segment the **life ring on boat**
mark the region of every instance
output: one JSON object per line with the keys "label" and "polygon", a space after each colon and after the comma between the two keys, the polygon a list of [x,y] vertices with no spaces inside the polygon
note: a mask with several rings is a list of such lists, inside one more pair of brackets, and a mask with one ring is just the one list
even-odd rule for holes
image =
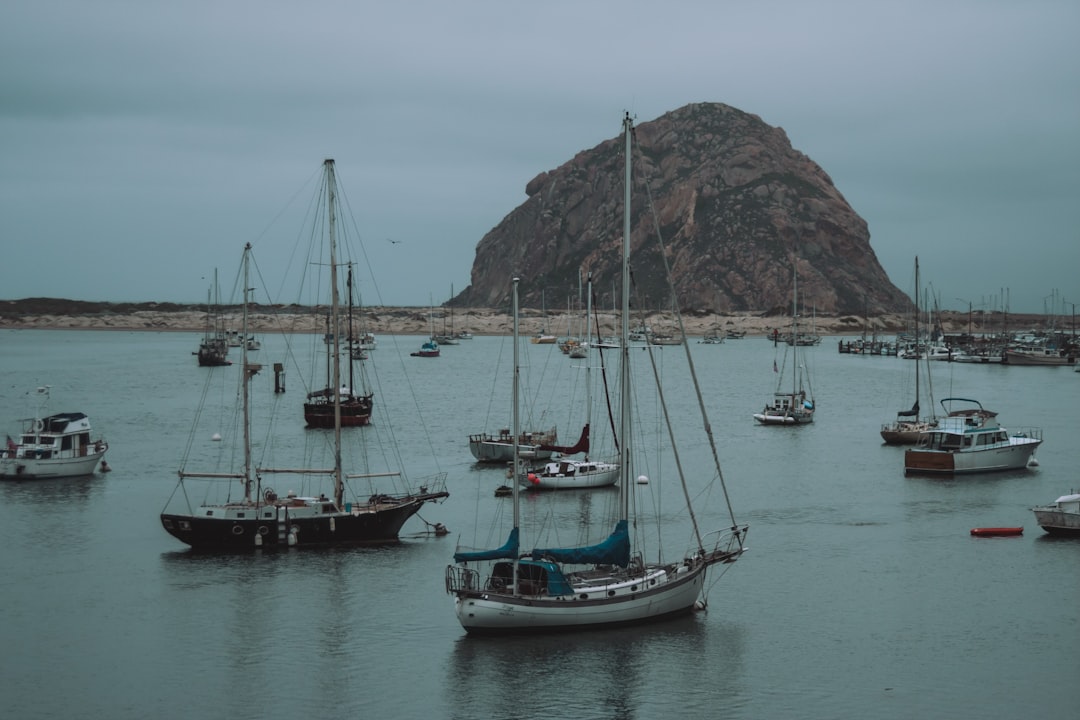
{"label": "life ring on boat", "polygon": [[273,488],[266,488],[264,491],[264,498],[267,503],[274,503],[277,498],[277,494]]}
{"label": "life ring on boat", "polygon": [[242,526],[236,523],[232,528],[232,534],[237,535],[237,536],[242,535],[244,531]]}
{"label": "life ring on boat", "polygon": [[41,432],[44,428],[44,422],[41,418],[34,420],[34,432]]}

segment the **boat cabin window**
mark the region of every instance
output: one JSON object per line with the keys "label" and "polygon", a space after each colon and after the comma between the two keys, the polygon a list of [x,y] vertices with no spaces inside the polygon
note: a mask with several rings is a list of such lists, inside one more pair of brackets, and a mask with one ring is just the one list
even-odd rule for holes
{"label": "boat cabin window", "polygon": [[[518,568],[518,592],[522,594],[536,595],[546,593],[548,584],[548,574],[546,569],[542,566],[527,564],[521,564]],[[494,565],[489,581],[489,587],[496,589],[501,589],[511,586],[513,582],[513,562],[499,562]]]}
{"label": "boat cabin window", "polygon": [[506,562],[499,562],[494,565],[488,584],[489,588],[495,590],[505,590],[508,586],[512,584],[513,572],[513,568],[512,563]]}
{"label": "boat cabin window", "polygon": [[519,565],[518,574],[518,591],[522,594],[542,594],[546,592],[547,588],[547,569],[537,565],[525,564],[527,565]]}
{"label": "boat cabin window", "polygon": [[72,449],[73,445],[73,436],[65,436],[61,438],[61,450],[68,450]]}
{"label": "boat cabin window", "polygon": [[55,442],[55,438],[47,436],[42,436],[39,440],[39,444],[44,445],[53,445]]}

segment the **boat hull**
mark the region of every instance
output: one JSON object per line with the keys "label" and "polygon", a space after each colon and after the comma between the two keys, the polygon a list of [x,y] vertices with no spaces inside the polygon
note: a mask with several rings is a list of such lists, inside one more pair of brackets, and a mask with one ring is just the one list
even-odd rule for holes
{"label": "boat hull", "polygon": [[649,590],[618,592],[611,598],[602,587],[593,592],[564,596],[516,596],[474,591],[460,591],[454,595],[455,612],[463,628],[471,634],[509,634],[576,630],[599,627],[615,627],[653,622],[691,612],[701,592],[707,566],[703,563],[692,568],[686,566]]}
{"label": "boat hull", "polygon": [[[372,395],[366,395],[351,401],[340,403],[340,421],[342,427],[352,427],[365,426],[370,423],[373,404]],[[304,415],[307,428],[333,429],[335,425],[334,407],[332,403],[318,402],[304,404]]]}
{"label": "boat hull", "polygon": [[1076,365],[1076,358],[1070,355],[1063,355],[1049,351],[1041,351],[1029,352],[1006,349],[1003,354],[1003,362],[1010,365],[1033,366],[1053,366]]}
{"label": "boat hull", "polygon": [[925,422],[899,422],[883,427],[880,434],[885,443],[891,445],[914,445],[918,443],[922,433],[934,427],[933,423]]}
{"label": "boat hull", "polygon": [[11,479],[43,479],[84,476],[93,474],[98,464],[104,457],[107,445],[102,450],[89,452],[83,456],[64,458],[50,458],[46,459],[26,457],[8,457],[0,458],[0,478]]}
{"label": "boat hull", "polygon": [[619,480],[619,466],[614,463],[592,463],[588,470],[575,466],[572,473],[552,472],[548,473],[531,471],[522,478],[520,482],[521,487],[531,490],[590,489],[614,486]]}
{"label": "boat hull", "polygon": [[1027,467],[1041,441],[1031,438],[1012,437],[1008,446],[968,451],[949,451],[920,448],[909,449],[905,453],[905,473],[950,474],[960,474],[990,472],[1023,469]]}
{"label": "boat hull", "polygon": [[228,345],[224,339],[204,341],[200,346],[197,352],[198,366],[207,367],[227,366],[233,364],[227,359],[228,351]]}
{"label": "boat hull", "polygon": [[[499,463],[504,464],[513,461],[513,435],[504,432],[493,435],[483,433],[469,436],[469,447],[472,454],[477,461],[483,463]],[[557,440],[557,435],[553,431],[549,433],[536,432],[532,433],[523,433],[523,437],[532,435],[534,443],[526,443],[519,439],[519,451],[523,457],[527,457],[533,460],[549,460],[554,453],[550,450],[541,450],[539,444],[534,444],[537,437],[542,437],[545,444],[554,444]]]}
{"label": "boat hull", "polygon": [[765,425],[799,425],[808,424],[813,421],[813,414],[793,414],[789,413],[785,414],[773,413],[755,413],[753,416],[758,423]]}
{"label": "boat hull", "polygon": [[1033,508],[1037,524],[1046,532],[1053,535],[1073,537],[1080,537],[1080,513],[1072,512],[1065,512],[1053,506]]}
{"label": "boat hull", "polygon": [[239,518],[236,512],[225,513],[218,517],[209,517],[202,513],[161,513],[161,524],[169,534],[195,549],[217,551],[237,551],[267,548],[343,546],[397,542],[401,528],[425,503],[447,497],[447,492],[418,495],[387,503],[314,515],[294,515],[286,505],[253,505]]}

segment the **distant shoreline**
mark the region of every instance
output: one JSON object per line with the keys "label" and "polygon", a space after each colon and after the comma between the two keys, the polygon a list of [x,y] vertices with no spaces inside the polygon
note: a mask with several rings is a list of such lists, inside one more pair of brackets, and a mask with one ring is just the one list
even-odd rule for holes
{"label": "distant shoreline", "polygon": [[[203,332],[206,325],[206,308],[165,303],[98,303],[41,298],[22,300],[0,300],[0,329],[77,329],[155,332]],[[467,330],[475,335],[511,335],[512,319],[508,313],[489,308],[454,308],[452,317],[449,308],[405,307],[368,307],[354,317],[354,325],[370,332],[415,335],[446,332]],[[791,316],[748,312],[727,314],[684,314],[682,320],[688,335],[695,336],[730,330],[752,336],[766,336],[775,330],[790,331]],[[800,330],[825,335],[894,335],[910,328],[907,315],[894,314],[867,318],[852,315],[800,317]],[[289,306],[280,308],[255,307],[248,313],[249,332],[324,333],[326,309]],[[580,325],[580,316],[571,313],[523,309],[519,318],[520,332],[527,335],[543,332],[564,336]],[[941,313],[941,325],[947,334],[971,331],[977,334],[1000,332],[1002,324],[1001,314]],[[1046,317],[1039,315],[1010,315],[1010,330],[1046,327]],[[239,330],[243,315],[239,307],[222,308],[227,329]],[[653,329],[671,327],[671,314],[653,313],[644,318]],[[614,313],[598,313],[598,321],[604,334],[615,334]]]}

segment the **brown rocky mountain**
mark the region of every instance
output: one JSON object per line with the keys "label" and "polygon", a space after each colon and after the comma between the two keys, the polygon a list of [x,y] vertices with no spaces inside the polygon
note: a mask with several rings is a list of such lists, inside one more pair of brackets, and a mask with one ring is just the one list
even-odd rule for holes
{"label": "brown rocky mountain", "polygon": [[[889,280],[870,245],[867,223],[851,208],[821,166],[792,147],[784,131],[733,107],[717,103],[691,104],[636,127],[631,257],[638,308],[669,309],[673,302],[664,277],[655,225],[659,225],[681,310],[690,312],[791,311],[792,258],[797,256],[800,305],[827,314],[876,314],[906,311],[912,302]],[[600,301],[607,304],[618,278],[622,224],[623,138],[617,137],[582,152],[558,168],[538,175],[525,188],[527,199],[478,242],[469,287],[454,299],[455,306],[505,307],[513,274],[521,276],[522,306],[540,307],[544,291],[547,307],[564,307],[569,297],[576,297],[580,274],[591,271]]]}

